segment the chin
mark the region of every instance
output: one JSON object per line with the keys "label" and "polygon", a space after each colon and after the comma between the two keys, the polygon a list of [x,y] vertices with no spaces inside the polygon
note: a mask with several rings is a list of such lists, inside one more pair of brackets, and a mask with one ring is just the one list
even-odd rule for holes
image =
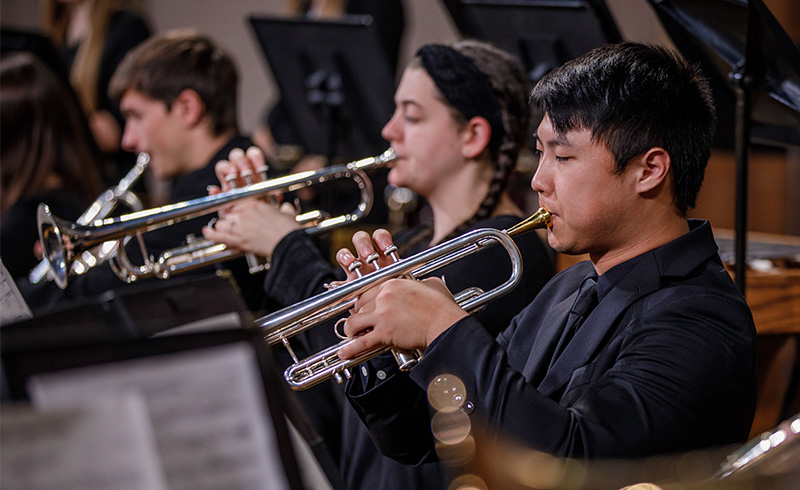
{"label": "chin", "polygon": [[553,233],[552,229],[548,229],[547,233],[547,237],[548,243],[551,248],[558,253],[570,255],[575,255],[578,253],[574,251],[574,247],[562,241],[557,239],[555,234]]}
{"label": "chin", "polygon": [[400,187],[405,187],[404,179],[402,178],[402,174],[398,172],[396,168],[390,170],[387,176],[387,183]]}

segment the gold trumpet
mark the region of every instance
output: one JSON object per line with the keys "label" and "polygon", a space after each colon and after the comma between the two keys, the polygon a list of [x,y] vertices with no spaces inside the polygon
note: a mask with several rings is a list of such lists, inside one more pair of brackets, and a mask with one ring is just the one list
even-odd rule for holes
{"label": "gold trumpet", "polygon": [[[380,155],[341,165],[330,166],[320,170],[303,172],[231,189],[219,194],[136,212],[113,218],[98,219],[86,224],[70,222],[54,216],[45,204],[40,204],[37,217],[40,239],[44,249],[44,256],[54,273],[54,280],[60,288],[66,288],[72,263],[81,253],[105,242],[118,241],[119,245],[112,266],[119,277],[127,282],[149,277],[168,278],[173,274],[235,257],[245,253],[233,253],[222,244],[205,241],[200,247],[195,246],[181,252],[181,247],[163,252],[157,260],[149,255],[142,237],[143,233],[215,212],[237,200],[254,197],[273,196],[337,179],[352,179],[360,190],[361,201],[351,213],[311,220],[305,228],[306,233],[315,234],[357,221],[371,210],[373,195],[371,182],[364,171],[385,167],[396,159],[395,151],[390,148]],[[122,241],[133,236],[137,238],[145,264],[134,265],[128,257]]]}
{"label": "gold trumpet", "polygon": [[[354,359],[341,360],[336,352],[356,339],[338,335],[343,341],[303,360],[299,360],[289,343],[290,338],[351,308],[360,294],[390,279],[397,278],[419,278],[471,254],[498,244],[504,247],[511,260],[512,270],[508,280],[491,290],[484,291],[476,287],[469,288],[455,295],[456,302],[465,310],[472,313],[490,301],[512,290],[520,282],[522,271],[522,257],[512,237],[531,230],[551,226],[551,216],[545,208],[540,208],[536,213],[508,230],[484,228],[474,230],[405,259],[398,259],[394,245],[382,253],[395,261],[391,265],[381,268],[377,267],[378,253],[366,258],[377,270],[345,284],[263,317],[256,321],[256,326],[265,329],[265,339],[269,345],[284,344],[295,362],[284,371],[284,378],[294,390],[303,390],[332,377],[340,383],[351,376],[350,368],[391,349],[401,370],[409,370],[420,358],[419,352],[402,352],[383,346],[366,351]],[[355,261],[350,270],[356,270],[362,265]]]}

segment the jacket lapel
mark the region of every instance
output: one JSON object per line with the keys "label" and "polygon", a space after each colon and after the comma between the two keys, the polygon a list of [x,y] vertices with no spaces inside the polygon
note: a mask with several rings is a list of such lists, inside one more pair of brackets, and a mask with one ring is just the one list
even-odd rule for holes
{"label": "jacket lapel", "polygon": [[546,316],[535,338],[534,343],[523,371],[523,375],[533,384],[537,384],[546,374],[551,358],[565,325],[570,308],[578,293],[577,289],[573,294],[554,306]]}
{"label": "jacket lapel", "polygon": [[608,344],[607,337],[617,325],[618,319],[634,301],[660,287],[661,277],[657,264],[653,257],[649,256],[645,258],[618,283],[588,316],[572,340],[539,385],[538,390],[547,397],[566,386],[576,369],[586,365],[593,359],[600,347]]}
{"label": "jacket lapel", "polygon": [[[700,220],[688,220],[690,231],[669,243],[646,254],[634,268],[620,280],[589,316],[551,369],[547,371],[537,389],[547,397],[567,386],[576,369],[586,365],[594,358],[601,347],[609,344],[608,336],[619,334],[611,331],[618,328],[619,319],[636,300],[662,287],[663,279],[673,277],[684,277],[701,264],[717,254],[717,248],[709,222]],[[535,345],[534,352],[538,352],[540,357],[530,356],[526,370],[533,362],[538,370],[547,369],[549,358],[547,347]],[[549,342],[556,342],[564,325],[555,330],[549,330],[546,337]],[[564,303],[569,307],[575,296],[571,295]],[[693,250],[692,254],[687,256],[686,249]]]}

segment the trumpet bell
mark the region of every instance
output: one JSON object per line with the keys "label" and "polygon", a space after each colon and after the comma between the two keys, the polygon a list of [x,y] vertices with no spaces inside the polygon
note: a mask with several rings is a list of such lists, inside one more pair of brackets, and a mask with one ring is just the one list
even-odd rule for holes
{"label": "trumpet bell", "polygon": [[54,276],[54,280],[59,287],[63,289],[66,288],[68,272],[68,259],[65,255],[69,253],[65,245],[70,239],[63,235],[59,223],[60,220],[53,215],[46,204],[42,203],[38,205],[37,214],[37,222],[39,225],[39,235],[44,253],[44,258],[49,264]]}

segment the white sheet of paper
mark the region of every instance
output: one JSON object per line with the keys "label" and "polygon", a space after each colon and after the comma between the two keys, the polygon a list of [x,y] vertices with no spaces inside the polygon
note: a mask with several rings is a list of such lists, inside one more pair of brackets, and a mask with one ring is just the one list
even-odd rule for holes
{"label": "white sheet of paper", "polygon": [[91,403],[99,397],[120,394],[130,390],[140,393],[146,401],[169,488],[173,490],[213,490],[262,489],[277,490],[289,487],[281,461],[273,426],[268,411],[255,351],[249,344],[243,342],[220,346],[39,375],[31,378],[28,391],[35,405],[42,407],[58,407]]}
{"label": "white sheet of paper", "polygon": [[129,394],[106,399],[78,408],[35,410],[27,405],[12,406],[4,405],[0,419],[0,486],[5,490],[98,490],[112,488],[116,490],[167,490],[166,481],[159,461],[153,431],[144,401],[139,395]]}
{"label": "white sheet of paper", "polygon": [[12,278],[0,259],[0,325],[11,323],[31,318],[32,313]]}

